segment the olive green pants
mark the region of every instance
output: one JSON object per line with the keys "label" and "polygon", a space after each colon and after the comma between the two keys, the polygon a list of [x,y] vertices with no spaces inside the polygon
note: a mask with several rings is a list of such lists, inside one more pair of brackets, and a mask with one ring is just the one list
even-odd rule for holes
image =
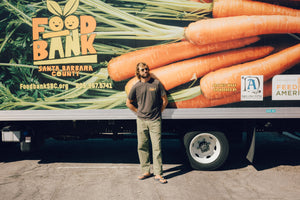
{"label": "olive green pants", "polygon": [[138,149],[138,154],[140,162],[142,173],[150,173],[150,139],[151,141],[152,146],[153,166],[153,171],[154,175],[162,175],[163,171],[162,170],[162,162],[161,141],[161,119],[153,121],[149,120],[145,120],[138,118],[137,119],[137,127]]}

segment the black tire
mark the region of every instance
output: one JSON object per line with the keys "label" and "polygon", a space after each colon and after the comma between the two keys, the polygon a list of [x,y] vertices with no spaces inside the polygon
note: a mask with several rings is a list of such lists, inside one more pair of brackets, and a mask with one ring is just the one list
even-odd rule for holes
{"label": "black tire", "polygon": [[190,132],[184,135],[184,144],[189,162],[192,168],[198,170],[215,170],[220,168],[224,164],[227,159],[229,151],[229,145],[228,141],[226,137],[222,132],[214,131],[207,131],[203,132]]}

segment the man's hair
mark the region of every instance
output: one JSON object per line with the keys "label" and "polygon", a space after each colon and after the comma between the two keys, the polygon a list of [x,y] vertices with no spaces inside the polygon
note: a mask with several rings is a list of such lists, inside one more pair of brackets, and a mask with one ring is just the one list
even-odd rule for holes
{"label": "man's hair", "polygon": [[141,62],[137,64],[136,69],[136,75],[138,79],[141,79],[141,76],[139,72],[139,68],[140,66],[143,67],[148,67],[148,65],[146,63],[142,62]]}

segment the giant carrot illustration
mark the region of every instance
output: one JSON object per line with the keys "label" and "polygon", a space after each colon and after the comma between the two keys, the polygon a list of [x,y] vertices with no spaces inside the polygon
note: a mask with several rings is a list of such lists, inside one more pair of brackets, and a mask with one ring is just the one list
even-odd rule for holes
{"label": "giant carrot illustration", "polygon": [[220,17],[236,16],[243,15],[284,15],[295,16],[299,17],[300,15],[300,11],[296,9],[286,7],[262,2],[255,1],[241,0],[216,0],[213,4],[213,17],[217,18]]}
{"label": "giant carrot illustration", "polygon": [[195,45],[187,41],[183,41],[175,43],[154,46],[139,50],[127,53],[113,59],[108,63],[108,71],[111,78],[115,81],[119,81],[127,79],[135,75],[136,65],[140,62],[144,62],[152,69],[177,61],[201,55],[224,50],[237,48],[245,46],[255,42],[260,39],[257,37],[249,37],[251,38],[246,38],[212,44],[204,45]]}
{"label": "giant carrot illustration", "polygon": [[[212,71],[235,64],[257,59],[265,56],[269,54],[274,48],[269,46],[265,46],[261,47],[249,47],[241,49],[227,51],[188,60],[171,64],[157,69],[152,70],[151,73],[154,77],[160,80],[167,91],[175,87],[188,82],[192,80],[200,77]],[[135,77],[128,82],[125,88],[127,94],[131,88],[131,87],[139,80]]]}
{"label": "giant carrot illustration", "polygon": [[[233,103],[240,102],[241,97],[240,93],[237,93],[223,98],[217,99],[208,99],[203,95],[202,94],[194,98],[188,100],[175,102],[170,103],[171,108],[172,107],[181,108],[200,108],[211,107]],[[264,90],[263,88],[264,95],[262,96],[267,97],[272,95],[272,82],[270,81],[266,81],[268,82],[264,83]]]}
{"label": "giant carrot illustration", "polygon": [[221,18],[216,18],[201,20],[191,23],[185,30],[185,35],[187,40],[195,44],[201,45],[211,43],[215,43],[247,37],[259,35],[269,34],[290,33],[300,33],[300,19],[299,17],[280,15],[260,15],[258,16],[237,16]]}
{"label": "giant carrot illustration", "polygon": [[[211,72],[206,75],[200,80],[200,84],[201,90],[204,96],[209,99],[214,99],[223,98],[227,96],[230,96],[240,91],[241,85],[241,75],[263,75],[264,81],[267,81],[275,75],[280,74],[285,71],[292,67],[296,64],[300,62],[300,44],[296,45],[261,59],[246,63],[237,65],[230,67]],[[217,85],[223,85],[225,84],[234,84],[236,88],[236,91],[228,90],[219,90]]]}

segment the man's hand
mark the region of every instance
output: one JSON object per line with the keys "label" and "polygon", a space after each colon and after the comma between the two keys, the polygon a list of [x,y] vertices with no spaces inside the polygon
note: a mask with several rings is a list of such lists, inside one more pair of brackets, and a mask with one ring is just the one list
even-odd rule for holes
{"label": "man's hand", "polygon": [[163,112],[168,104],[168,100],[167,95],[163,95],[165,96],[162,96],[162,101],[163,99],[161,110],[161,112]]}

